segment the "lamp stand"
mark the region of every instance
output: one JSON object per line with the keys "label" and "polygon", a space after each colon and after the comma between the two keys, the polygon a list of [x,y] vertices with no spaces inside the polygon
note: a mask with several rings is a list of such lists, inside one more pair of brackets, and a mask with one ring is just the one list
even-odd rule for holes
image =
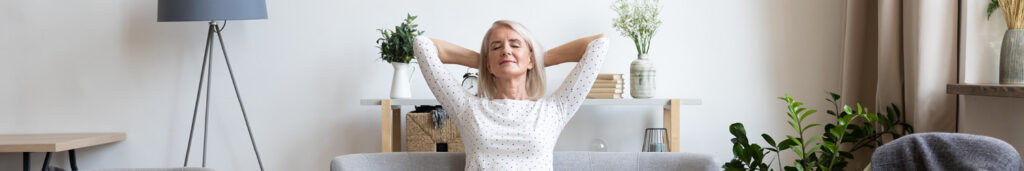
{"label": "lamp stand", "polygon": [[206,91],[205,110],[204,115],[202,167],[206,167],[206,158],[209,116],[210,92],[211,85],[212,67],[213,36],[216,35],[223,53],[224,59],[241,111],[249,137],[261,171],[265,170],[264,169],[252,132],[237,84],[230,64],[221,33],[222,28],[214,21],[210,21],[209,27],[203,59],[203,66],[201,70],[200,77],[190,130],[185,157],[184,166],[187,167],[193,138],[200,99],[203,92],[204,74],[206,79]]}

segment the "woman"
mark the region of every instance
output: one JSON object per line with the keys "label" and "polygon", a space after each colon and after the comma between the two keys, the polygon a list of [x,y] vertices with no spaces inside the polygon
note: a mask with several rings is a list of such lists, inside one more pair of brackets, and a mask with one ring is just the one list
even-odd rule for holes
{"label": "woman", "polygon": [[[596,78],[609,42],[602,34],[579,39],[545,52],[525,27],[515,22],[503,20],[495,22],[485,36],[479,54],[440,40],[418,37],[415,42],[415,54],[430,89],[452,118],[461,134],[466,151],[466,170],[553,170],[553,150],[559,134],[582,103]],[[458,64],[480,69],[479,97],[467,94],[457,81],[443,68],[442,64]],[[558,90],[548,97],[542,97],[545,91],[543,67],[566,62],[578,62]]]}

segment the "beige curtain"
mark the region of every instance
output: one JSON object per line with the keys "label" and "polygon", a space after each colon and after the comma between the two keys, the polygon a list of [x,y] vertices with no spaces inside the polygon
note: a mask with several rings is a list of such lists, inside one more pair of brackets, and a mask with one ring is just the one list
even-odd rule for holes
{"label": "beige curtain", "polygon": [[[958,1],[946,0],[847,0],[843,56],[841,93],[845,104],[860,103],[877,112],[885,109],[889,104],[893,103],[902,108],[917,132],[952,132],[956,130],[955,96],[944,93],[947,83],[956,83],[957,69],[957,51]],[[869,159],[870,153],[866,155],[858,153],[857,161],[851,163],[852,168],[863,168]]]}

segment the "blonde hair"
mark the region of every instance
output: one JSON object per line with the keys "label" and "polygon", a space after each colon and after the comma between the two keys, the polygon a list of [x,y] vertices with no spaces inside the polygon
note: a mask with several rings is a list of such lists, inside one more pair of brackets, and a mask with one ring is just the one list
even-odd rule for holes
{"label": "blonde hair", "polygon": [[527,70],[526,77],[526,87],[530,100],[537,100],[544,96],[545,90],[545,79],[543,59],[543,54],[545,51],[541,45],[533,38],[529,30],[524,26],[517,22],[506,20],[500,20],[494,22],[492,26],[487,32],[484,37],[480,52],[481,56],[479,67],[480,78],[478,80],[478,94],[482,97],[488,99],[493,99],[497,94],[496,86],[494,82],[494,76],[489,70],[488,65],[488,56],[490,49],[488,47],[489,37],[496,28],[503,27],[508,27],[519,34],[529,46],[532,56],[532,60],[535,65],[532,69]]}

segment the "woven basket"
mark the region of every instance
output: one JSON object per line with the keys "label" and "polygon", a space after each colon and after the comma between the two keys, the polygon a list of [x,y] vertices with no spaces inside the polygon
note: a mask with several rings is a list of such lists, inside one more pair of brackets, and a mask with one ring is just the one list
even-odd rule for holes
{"label": "woven basket", "polygon": [[446,124],[439,128],[434,128],[434,126],[431,113],[408,113],[406,116],[406,128],[407,138],[406,136],[407,151],[412,152],[437,152],[438,144],[446,143],[448,152],[464,152],[464,146],[462,142],[461,137],[454,123],[448,118],[444,119]]}

